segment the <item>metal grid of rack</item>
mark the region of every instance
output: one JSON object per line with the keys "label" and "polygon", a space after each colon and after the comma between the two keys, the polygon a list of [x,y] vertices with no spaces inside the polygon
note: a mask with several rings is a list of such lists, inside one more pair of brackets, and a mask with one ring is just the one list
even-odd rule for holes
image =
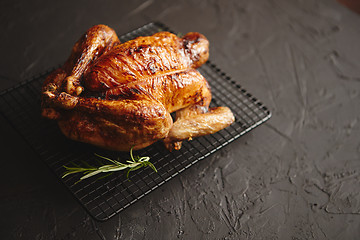
{"label": "metal grid of rack", "polygon": [[[61,133],[57,126],[56,122],[41,118],[40,110],[40,95],[41,85],[50,71],[35,77],[1,93],[0,98],[0,112],[67,187],[74,196],[88,212],[92,216],[101,222],[110,218],[196,163],[205,158],[259,125],[269,119],[271,115],[269,110],[258,100],[210,62],[206,62],[199,70],[209,82],[213,94],[212,106],[228,106],[234,112],[236,120],[231,126],[214,134],[197,138],[191,141],[184,142],[181,151],[168,152],[160,142],[154,144],[142,150],[136,151],[136,155],[151,157],[151,162],[157,167],[157,174],[149,168],[139,169],[131,174],[130,179],[126,179],[126,174],[120,172],[101,179],[89,179],[76,183],[79,177],[78,175],[69,176],[63,179],[61,177],[65,170],[63,166],[73,163],[96,163],[98,160],[94,153],[113,158],[128,159],[129,153],[108,151],[66,139]],[[118,38],[123,42],[139,36],[150,35],[159,31],[171,31],[168,27],[160,23],[150,23]]]}

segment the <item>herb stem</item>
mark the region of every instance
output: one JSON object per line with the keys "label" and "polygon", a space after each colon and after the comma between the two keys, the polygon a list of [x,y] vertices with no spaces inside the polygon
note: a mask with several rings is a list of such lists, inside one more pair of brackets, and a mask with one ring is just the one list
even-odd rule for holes
{"label": "herb stem", "polygon": [[83,173],[83,175],[79,181],[83,180],[98,174],[103,173],[107,173],[112,174],[113,172],[128,169],[126,176],[129,177],[129,173],[143,167],[149,167],[153,169],[153,171],[157,172],[157,170],[153,164],[149,161],[151,157],[142,157],[133,155],[133,148],[130,149],[130,160],[127,160],[125,164],[118,161],[99,155],[95,153],[94,155],[104,160],[111,162],[111,164],[106,164],[98,167],[87,164],[89,167],[82,167],[78,165],[72,166],[63,166],[66,170],[61,178],[64,178],[72,174]]}

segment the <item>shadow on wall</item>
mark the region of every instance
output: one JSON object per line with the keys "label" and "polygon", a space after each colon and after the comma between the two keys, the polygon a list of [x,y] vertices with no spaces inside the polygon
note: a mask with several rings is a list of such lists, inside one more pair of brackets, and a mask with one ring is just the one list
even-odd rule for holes
{"label": "shadow on wall", "polygon": [[360,14],[360,0],[336,0],[340,3],[344,5],[355,12],[358,12],[356,13]]}

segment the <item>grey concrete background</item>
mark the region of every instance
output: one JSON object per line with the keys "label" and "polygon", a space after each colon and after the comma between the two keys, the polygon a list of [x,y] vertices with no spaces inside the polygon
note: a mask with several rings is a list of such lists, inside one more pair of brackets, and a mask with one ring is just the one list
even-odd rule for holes
{"label": "grey concrete background", "polygon": [[154,0],[110,1],[4,1],[0,3],[1,54],[0,63],[1,91],[61,63],[68,57],[71,47],[86,29],[95,24],[107,24],[121,34],[152,21],[161,21],[180,33],[198,31],[207,36],[211,44],[210,59],[235,80],[268,106],[273,115],[268,122],[186,171],[108,221],[99,223],[93,220],[1,117],[1,141],[0,239],[358,239],[360,235],[360,107],[360,16],[335,1],[323,0],[276,0],[262,1],[258,0],[220,1],[209,0],[159,1]]}

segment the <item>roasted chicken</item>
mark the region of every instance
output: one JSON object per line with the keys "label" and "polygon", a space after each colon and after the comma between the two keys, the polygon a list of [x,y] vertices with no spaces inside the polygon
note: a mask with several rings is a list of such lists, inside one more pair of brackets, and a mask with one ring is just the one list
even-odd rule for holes
{"label": "roasted chicken", "polygon": [[[135,39],[124,43],[120,42],[114,30],[104,25],[96,25],[88,30],[78,41],[74,46],[70,56],[63,66],[51,73],[44,82],[42,89],[42,116],[57,120],[60,128],[64,135],[74,140],[88,143],[112,150],[126,151],[132,148],[137,149],[146,147],[159,140],[163,140],[168,150],[181,149],[181,142],[195,137],[214,133],[228,126],[234,121],[234,116],[228,107],[208,108],[212,97],[209,86],[205,78],[195,69],[207,61],[209,54],[208,41],[202,34],[191,32],[180,38],[170,32],[160,32],[150,36],[139,37]],[[170,113],[177,112],[174,121]]]}

